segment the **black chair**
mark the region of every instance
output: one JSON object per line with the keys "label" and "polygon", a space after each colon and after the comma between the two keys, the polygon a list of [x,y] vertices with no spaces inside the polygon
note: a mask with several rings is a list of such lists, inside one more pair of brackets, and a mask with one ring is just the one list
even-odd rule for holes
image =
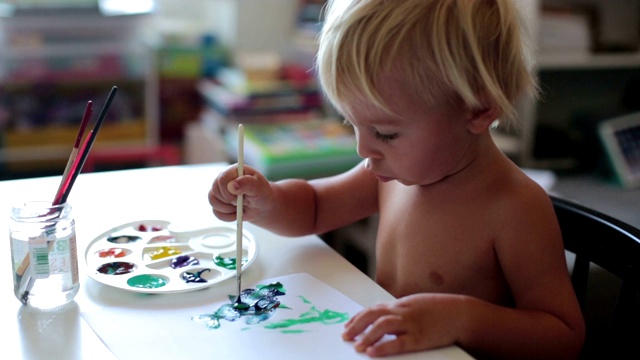
{"label": "black chair", "polygon": [[597,359],[640,358],[640,230],[612,217],[566,199],[551,194],[551,198],[561,228],[565,249],[569,253],[575,254],[574,261],[571,254],[567,255],[574,289],[579,301],[587,326],[587,336],[581,359]]}

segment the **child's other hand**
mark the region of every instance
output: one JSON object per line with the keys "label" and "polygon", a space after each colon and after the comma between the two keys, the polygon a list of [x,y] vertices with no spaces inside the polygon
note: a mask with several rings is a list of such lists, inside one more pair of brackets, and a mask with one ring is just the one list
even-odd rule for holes
{"label": "child's other hand", "polygon": [[[461,296],[445,294],[417,294],[404,297],[391,302],[373,306],[364,310],[357,314],[347,322],[342,336],[344,340],[353,341],[356,351],[361,352],[373,357],[426,350],[451,345],[457,341],[457,320],[463,316],[460,308],[454,305],[462,300]],[[386,335],[393,335],[392,337],[382,338]]]}
{"label": "child's other hand", "polygon": [[258,171],[248,166],[243,165],[244,175],[238,178],[237,164],[230,166],[220,173],[213,183],[208,195],[209,202],[213,209],[214,215],[221,220],[230,222],[236,220],[236,204],[238,195],[243,194],[243,219],[247,221],[251,221],[260,217],[267,212],[273,198],[273,192],[270,182]]}

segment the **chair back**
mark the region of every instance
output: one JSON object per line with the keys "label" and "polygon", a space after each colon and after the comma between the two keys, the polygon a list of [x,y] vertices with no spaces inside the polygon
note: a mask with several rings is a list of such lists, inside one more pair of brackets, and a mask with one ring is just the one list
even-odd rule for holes
{"label": "chair back", "polygon": [[585,346],[582,355],[582,359],[599,358],[617,358],[621,356],[636,358],[640,358],[640,302],[639,292],[640,286],[640,230],[612,217],[572,201],[551,194],[551,198],[561,228],[565,249],[568,253],[569,266],[572,283],[586,321],[587,331]]}

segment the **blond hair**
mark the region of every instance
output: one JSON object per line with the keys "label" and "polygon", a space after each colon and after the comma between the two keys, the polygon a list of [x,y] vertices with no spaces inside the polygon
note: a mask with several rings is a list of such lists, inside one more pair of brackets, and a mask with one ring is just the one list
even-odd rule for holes
{"label": "blond hair", "polygon": [[523,93],[535,95],[537,88],[535,80],[529,72],[529,61],[521,32],[523,23],[518,10],[510,0],[329,0],[324,15],[324,23],[319,39],[319,50],[316,63],[321,84],[327,97],[339,111],[348,116],[348,104],[355,100],[365,100],[388,112],[393,113],[379,91],[390,74],[405,89],[426,102],[459,104],[460,99],[469,109],[483,109],[492,104],[505,119],[515,119],[516,112],[514,104]]}

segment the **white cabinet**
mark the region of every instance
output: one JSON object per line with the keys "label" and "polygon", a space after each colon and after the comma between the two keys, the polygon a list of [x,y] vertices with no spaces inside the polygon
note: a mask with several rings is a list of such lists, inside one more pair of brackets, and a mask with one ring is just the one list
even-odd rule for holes
{"label": "white cabinet", "polygon": [[244,53],[261,52],[274,52],[284,56],[288,51],[293,33],[295,29],[299,0],[187,0],[190,6],[185,6],[185,0],[157,0],[158,6],[158,19],[161,24],[163,31],[198,35],[204,32],[216,34],[221,42],[230,48],[233,56]]}

